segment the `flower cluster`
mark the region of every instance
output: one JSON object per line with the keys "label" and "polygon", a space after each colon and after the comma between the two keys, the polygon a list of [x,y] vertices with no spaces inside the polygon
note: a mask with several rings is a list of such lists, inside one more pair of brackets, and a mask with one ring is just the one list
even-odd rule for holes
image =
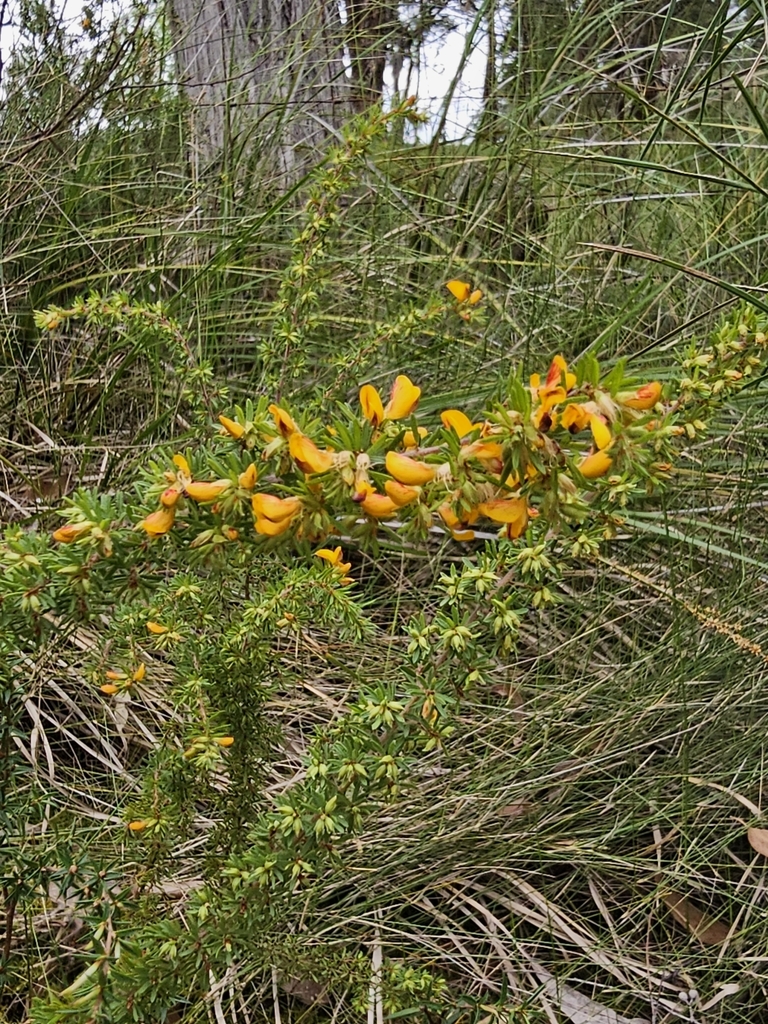
{"label": "flower cluster", "polygon": [[[347,407],[338,421],[324,427],[312,422],[303,427],[286,408],[265,402],[219,417],[221,436],[235,442],[238,450],[229,452],[229,470],[212,480],[196,479],[187,456],[179,453],[147,494],[157,493],[157,506],[137,524],[151,538],[168,535],[179,521],[185,530],[206,526],[194,534],[190,546],[220,545],[243,538],[251,519],[254,539],[267,541],[285,535],[315,543],[383,525],[422,533],[439,527],[460,543],[474,539],[479,528],[496,528],[500,538],[519,539],[540,515],[544,531],[583,521],[605,491],[620,488],[623,480],[640,474],[648,479],[669,465],[661,460],[674,433],[659,381],[628,387],[616,370],[602,381],[595,360],[584,360],[572,372],[561,355],[555,355],[544,378],[534,373],[526,386],[514,377],[506,400],[473,419],[460,408],[442,410],[436,423],[423,422],[416,416],[422,390],[404,374],[397,376],[386,400],[371,383],[359,389],[359,411]],[[64,526],[53,536],[64,543],[85,540],[96,526],[83,522]],[[318,552],[345,580],[347,569],[339,547]],[[471,304],[474,293],[458,296]]]}
{"label": "flower cluster", "polygon": [[[272,403],[264,410],[219,417],[222,430],[253,460],[228,476],[205,482],[194,479],[185,456],[173,456],[174,470],[166,473],[158,508],[139,523],[152,538],[169,534],[183,499],[224,516],[229,523],[249,505],[256,536],[266,539],[289,535],[315,542],[351,531],[356,524],[407,526],[422,531],[438,525],[458,541],[470,541],[482,524],[499,527],[500,537],[520,539],[531,521],[544,511],[549,528],[560,518],[582,521],[602,477],[614,482],[640,462],[648,470],[665,438],[666,423],[662,387],[657,381],[625,389],[618,380],[602,385],[587,372],[571,373],[561,355],[555,356],[543,381],[536,373],[525,388],[514,380],[509,401],[472,420],[462,409],[444,409],[437,423],[427,425],[416,418],[421,389],[405,375],[396,377],[387,400],[369,383],[359,390],[359,413],[350,410],[346,423],[303,429],[288,411]],[[221,540],[238,539],[241,529],[222,522],[217,531]],[[639,458],[640,450],[652,449],[651,460]],[[256,489],[257,480],[269,480],[271,485]]]}

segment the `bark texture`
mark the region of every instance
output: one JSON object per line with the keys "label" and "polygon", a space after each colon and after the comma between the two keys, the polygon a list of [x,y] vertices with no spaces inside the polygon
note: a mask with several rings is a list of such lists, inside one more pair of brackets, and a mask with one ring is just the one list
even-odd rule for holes
{"label": "bark texture", "polygon": [[352,110],[351,90],[344,72],[342,27],[336,0],[169,0],[178,73],[193,110],[193,158],[201,168],[211,164],[228,147],[235,150],[243,146],[248,153],[263,157],[269,171],[288,183],[295,181],[312,161],[330,126],[338,126]]}
{"label": "bark texture", "polygon": [[362,110],[379,101],[382,95],[388,46],[392,40],[399,37],[400,24],[396,4],[387,0],[346,0],[345,7],[347,16],[346,37],[352,68],[352,78],[355,106]]}

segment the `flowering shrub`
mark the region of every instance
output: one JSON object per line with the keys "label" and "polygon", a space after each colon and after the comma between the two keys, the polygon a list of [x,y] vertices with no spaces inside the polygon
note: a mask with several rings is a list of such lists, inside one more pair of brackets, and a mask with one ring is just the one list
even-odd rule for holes
{"label": "flowering shrub", "polygon": [[[570,366],[557,354],[541,374],[511,375],[498,401],[479,413],[449,407],[436,416],[420,415],[421,388],[402,373],[385,395],[365,383],[355,404],[342,404],[326,419],[261,398],[224,412],[181,451],[147,462],[137,482],[137,497],[80,492],[66,503],[52,538],[11,528],[3,541],[2,609],[4,633],[28,649],[61,623],[104,621],[100,645],[90,663],[94,699],[144,709],[161,726],[140,787],[125,800],[124,822],[133,842],[145,845],[147,860],[140,885],[151,891],[178,843],[202,839],[207,856],[203,878],[188,897],[184,927],[175,919],[154,921],[132,900],[110,903],[109,928],[122,935],[118,953],[97,928],[91,939],[90,964],[55,1005],[90,1020],[97,1006],[118,1020],[127,1001],[147,1018],[160,1019],[189,986],[206,987],[211,963],[225,969],[234,948],[250,947],[252,934],[286,919],[291,898],[343,863],[345,847],[369,818],[419,784],[434,758],[450,744],[462,699],[487,687],[511,656],[522,618],[561,600],[558,581],[570,562],[590,562],[624,522],[624,513],[672,481],[681,448],[700,435],[719,403],[756,377],[765,361],[766,325],[746,308],[720,329],[712,346],[689,348],[678,381],[632,379],[621,364],[606,373],[590,355]],[[431,549],[444,560],[428,601],[391,622],[370,609],[365,590],[384,585],[363,569],[362,555],[372,551],[383,564],[391,547],[400,554]],[[276,696],[309,688],[331,707],[309,732],[298,777],[273,782],[277,731],[265,709]],[[462,281],[449,284],[460,317],[474,317],[482,298]],[[266,964],[290,962],[290,947],[272,944],[261,954]],[[311,680],[326,672],[337,680],[338,697],[313,689]],[[419,986],[445,994],[443,981],[419,974]],[[59,1019],[51,1007],[39,1019]]]}
{"label": "flowering shrub", "polygon": [[[380,814],[392,813],[449,759],[466,702],[505,686],[523,623],[569,599],[562,578],[574,565],[600,572],[600,545],[631,525],[625,516],[674,484],[681,451],[699,439],[722,403],[764,372],[768,323],[750,308],[739,309],[707,345],[690,344],[678,373],[661,380],[630,376],[624,363],[606,370],[589,354],[570,366],[559,353],[528,376],[512,371],[486,409],[450,408],[425,413],[420,384],[401,372],[384,394],[366,382],[351,402],[323,408],[259,398],[230,408],[207,366],[197,366],[180,327],[158,306],[92,295],[64,308],[50,307],[35,318],[43,331],[79,321],[95,331],[119,329],[137,354],[168,351],[194,426],[184,443],[143,463],[131,493],[80,491],[65,503],[52,536],[11,526],[0,544],[0,648],[3,654],[2,722],[4,750],[21,719],[26,681],[46,642],[73,635],[84,648],[73,701],[136,750],[138,782],[125,775],[97,806],[100,818],[116,810],[118,842],[128,845],[109,870],[79,854],[55,871],[58,891],[85,923],[71,982],[34,1011],[37,1022],[164,1020],[240,970],[272,975],[273,993],[294,976],[350,988],[354,1020],[369,1006],[368,987],[377,973],[385,1012],[424,1019],[463,1019],[456,994],[437,972],[385,957],[375,970],[350,939],[307,949],[300,934],[308,907],[321,905],[324,883],[340,875],[361,831]],[[321,270],[352,172],[393,117],[413,115],[410,102],[357,126],[318,171],[260,350],[273,395],[304,372],[324,323],[319,300],[331,277]],[[457,278],[422,309],[411,309],[373,333],[402,343],[448,319],[483,323],[483,290]],[[8,856],[2,881],[12,907],[39,908],[53,872],[42,850]],[[432,559],[418,606],[403,602],[391,580],[393,559]],[[198,873],[170,912],[162,899],[180,851],[192,851]],[[362,342],[332,366],[342,378],[370,352]],[[20,834],[38,835],[34,796]]]}

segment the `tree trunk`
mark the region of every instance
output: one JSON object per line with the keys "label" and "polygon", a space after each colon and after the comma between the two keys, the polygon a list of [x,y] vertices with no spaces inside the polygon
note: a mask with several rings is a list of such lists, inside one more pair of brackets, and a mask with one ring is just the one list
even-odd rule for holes
{"label": "tree trunk", "polygon": [[347,17],[346,38],[352,65],[352,77],[355,105],[360,111],[381,100],[382,96],[387,53],[387,44],[394,39],[400,26],[396,5],[388,0],[346,0],[345,6]]}
{"label": "tree trunk", "polygon": [[259,159],[260,174],[266,169],[285,186],[297,181],[314,159],[330,127],[337,127],[353,110],[351,91],[343,66],[343,32],[336,0],[169,0],[176,61],[181,82],[193,109],[193,162],[202,169],[227,152],[244,152]]}

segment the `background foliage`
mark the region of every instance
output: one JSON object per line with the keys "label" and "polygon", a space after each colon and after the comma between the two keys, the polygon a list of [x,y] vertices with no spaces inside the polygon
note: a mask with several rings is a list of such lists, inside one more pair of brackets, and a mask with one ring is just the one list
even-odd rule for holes
{"label": "background foliage", "polygon": [[[436,540],[409,544],[391,537],[353,552],[354,591],[319,587],[331,571],[312,564],[309,547],[277,547],[246,563],[226,545],[191,559],[168,546],[139,546],[135,562],[116,563],[106,577],[48,540],[60,498],[84,486],[95,517],[119,520],[145,499],[154,461],[204,446],[217,415],[264,394],[323,417],[367,380],[383,388],[400,371],[424,386],[423,413],[458,405],[474,414],[504,393],[512,368],[540,371],[554,352],[626,359],[636,378],[670,380],[692,341],[704,342],[744,297],[764,308],[766,126],[763,6],[757,3],[657,6],[619,3],[480,5],[469,12],[492,42],[483,107],[464,137],[446,139],[447,108],[430,124],[365,133],[366,119],[344,129],[356,152],[332,136],[336,155],[289,188],[237,146],[203,171],[189,156],[190,111],[175,86],[164,11],[89,7],[68,22],[43,3],[24,6],[22,35],[2,70],[0,389],[4,519],[0,693],[0,879],[3,899],[1,1005],[8,1020],[383,1019],[471,1021],[649,1020],[762,1021],[766,1004],[764,874],[760,829],[766,708],[764,381],[724,401],[659,498],[634,510],[594,563],[572,566],[557,579],[558,605],[522,617],[515,651],[458,701],[452,738],[388,805],[369,807],[339,859],[262,901],[241,899],[237,886],[258,822],[310,779],[318,743],[376,687],[396,687],[412,638],[400,628],[445,599],[440,577],[468,553]],[[101,694],[105,671],[152,654],[151,682],[130,700]],[[445,280],[467,278],[486,292],[481,312],[468,323],[445,311]],[[191,631],[188,645],[130,646],[153,619]],[[411,57],[426,31],[464,15],[431,8],[405,24]],[[405,49],[401,27],[388,25],[388,61]],[[41,327],[34,310],[73,312]],[[132,833],[129,822],[164,819],[168,825]],[[185,760],[200,733],[213,740]]]}

